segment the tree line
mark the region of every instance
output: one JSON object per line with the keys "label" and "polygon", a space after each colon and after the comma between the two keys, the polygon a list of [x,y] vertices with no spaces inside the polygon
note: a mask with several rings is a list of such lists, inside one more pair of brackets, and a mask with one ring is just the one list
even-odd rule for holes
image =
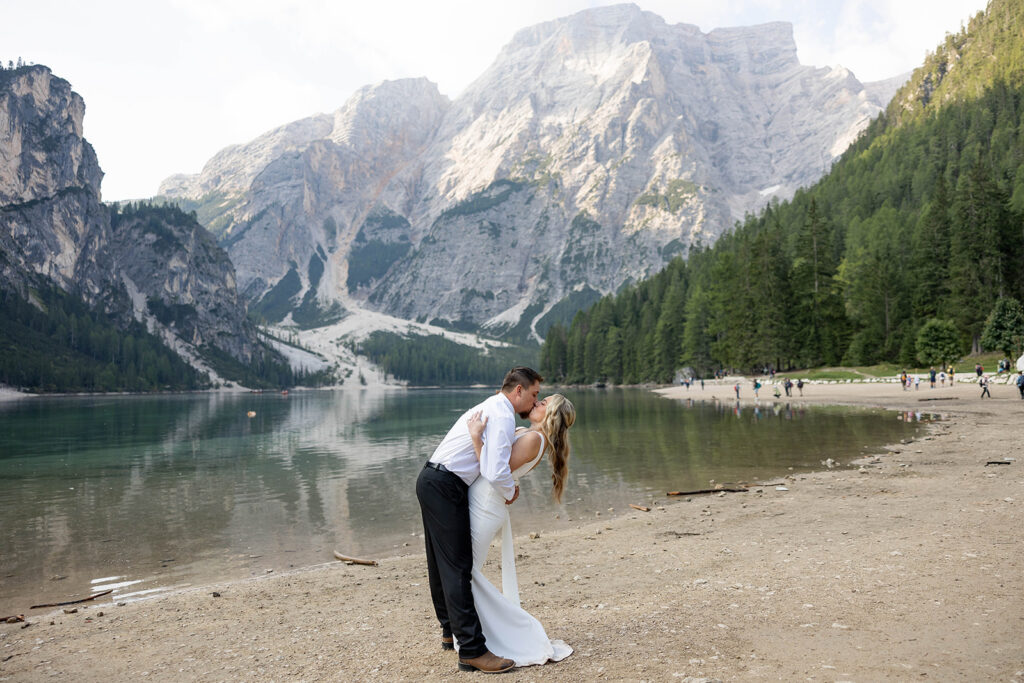
{"label": "tree line", "polygon": [[490,347],[483,354],[477,349],[456,343],[439,335],[421,335],[407,338],[390,332],[376,331],[359,344],[356,350],[369,358],[388,374],[419,386],[466,386],[476,384],[494,385],[512,367],[521,365],[534,366],[536,362],[536,351],[515,346]]}
{"label": "tree line", "polygon": [[15,291],[0,288],[0,383],[36,392],[60,391],[75,392],[182,390],[208,388],[209,380],[186,363],[140,325],[134,324],[127,330],[119,329],[111,319],[86,305],[80,300],[55,288],[33,289],[34,304]]}

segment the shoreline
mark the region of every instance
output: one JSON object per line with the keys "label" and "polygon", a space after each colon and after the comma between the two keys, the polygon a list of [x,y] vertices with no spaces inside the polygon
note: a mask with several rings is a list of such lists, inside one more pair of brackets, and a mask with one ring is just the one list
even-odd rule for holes
{"label": "shoreline", "polygon": [[[632,680],[794,678],[878,680],[919,678],[1024,680],[1024,573],[1021,559],[1024,409],[1015,387],[994,385],[992,400],[979,400],[977,385],[903,391],[894,383],[811,384],[790,403],[852,405],[944,414],[911,443],[889,445],[858,467],[786,476],[785,492],[766,485],[747,493],[669,498],[649,512],[637,511],[533,538],[513,518],[522,604],[544,623],[550,637],[566,640],[577,652],[558,664],[512,671],[502,680]],[[421,552],[413,552],[366,567],[332,563],[190,589],[121,605],[105,599],[79,605],[75,614],[39,609],[26,614],[31,625],[0,623],[0,680],[46,676],[80,680],[273,678],[404,680],[460,680],[453,654],[439,651]],[[732,383],[655,391],[671,399],[734,401]],[[497,580],[496,547],[484,572]],[[749,382],[741,391],[741,404],[754,404]],[[1011,465],[985,466],[985,461],[1013,457]]]}

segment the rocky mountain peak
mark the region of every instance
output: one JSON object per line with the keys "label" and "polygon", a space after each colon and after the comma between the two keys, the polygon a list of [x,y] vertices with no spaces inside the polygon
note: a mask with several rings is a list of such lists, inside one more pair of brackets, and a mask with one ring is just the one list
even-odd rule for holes
{"label": "rocky mountain peak", "polygon": [[41,64],[0,71],[0,164],[0,204],[19,203],[42,199],[62,190],[81,188],[99,196],[102,174],[92,148],[83,137],[84,102],[67,81],[53,75],[49,68]]}
{"label": "rocky mountain peak", "polygon": [[244,293],[264,310],[287,316],[291,308],[311,325],[321,318],[308,313],[340,302],[346,308],[367,306],[402,317],[445,321],[461,327],[503,326],[542,332],[549,311],[572,309],[580,300],[651,274],[698,239],[708,244],[743,215],[818,179],[884,104],[877,101],[887,87],[870,91],[847,70],[800,65],[790,23],[702,31],[690,24],[670,24],[632,4],[591,9],[518,31],[489,67],[450,104],[424,79],[388,82],[359,90],[335,115],[326,139],[310,140],[260,167],[250,155],[252,183],[242,192],[202,172],[211,183],[196,194],[210,224],[221,226]]}
{"label": "rocky mountain peak", "polygon": [[422,137],[417,141],[422,144],[435,129],[441,117],[450,105],[450,100],[440,93],[436,85],[425,78],[416,78],[381,82],[376,85],[363,87],[352,96],[333,116],[334,125],[329,137],[333,142],[370,151],[386,142],[391,136],[405,132],[415,131]]}

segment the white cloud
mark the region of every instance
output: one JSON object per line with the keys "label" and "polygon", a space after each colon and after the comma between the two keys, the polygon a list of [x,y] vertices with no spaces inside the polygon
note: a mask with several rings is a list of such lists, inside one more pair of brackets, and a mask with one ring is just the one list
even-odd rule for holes
{"label": "white cloud", "polygon": [[[0,27],[1,59],[25,59],[50,66],[56,74],[69,80],[87,102],[86,137],[94,144],[105,172],[104,196],[113,199],[152,195],[161,179],[175,172],[195,172],[219,149],[295,119],[338,108],[357,87],[386,79],[426,76],[453,98],[486,68],[518,29],[594,6],[615,3],[590,0],[523,0],[507,3],[454,0],[427,2],[328,0],[102,0],[79,4],[60,0],[8,3]],[[950,31],[985,4],[984,0],[672,0],[651,0],[637,3],[671,22],[695,24],[703,30],[781,20],[793,23],[801,62],[816,65],[844,64],[863,80],[875,80],[912,69]]]}

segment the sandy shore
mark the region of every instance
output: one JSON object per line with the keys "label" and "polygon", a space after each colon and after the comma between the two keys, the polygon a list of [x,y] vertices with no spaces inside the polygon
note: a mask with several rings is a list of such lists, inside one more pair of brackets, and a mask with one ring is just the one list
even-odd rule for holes
{"label": "sandy shore", "polygon": [[[992,399],[979,400],[976,384],[906,392],[891,384],[810,385],[794,402],[855,404],[945,414],[917,441],[884,449],[862,466],[786,478],[783,491],[772,485],[746,492],[665,500],[665,506],[530,539],[530,529],[516,528],[519,578],[524,606],[544,623],[550,636],[568,641],[577,652],[562,663],[513,671],[501,680],[677,680],[698,679],[859,680],[1024,680],[1024,418],[1024,405],[1013,386],[994,386]],[[454,654],[441,651],[429,602],[424,559],[418,552],[368,567],[336,563],[229,584],[215,585],[121,606],[102,599],[73,613],[35,609],[24,624],[0,624],[0,680],[390,680],[466,680],[474,675],[457,672]],[[662,390],[668,397],[732,400],[732,384]],[[1010,465],[986,465],[986,461],[1014,458]]]}

